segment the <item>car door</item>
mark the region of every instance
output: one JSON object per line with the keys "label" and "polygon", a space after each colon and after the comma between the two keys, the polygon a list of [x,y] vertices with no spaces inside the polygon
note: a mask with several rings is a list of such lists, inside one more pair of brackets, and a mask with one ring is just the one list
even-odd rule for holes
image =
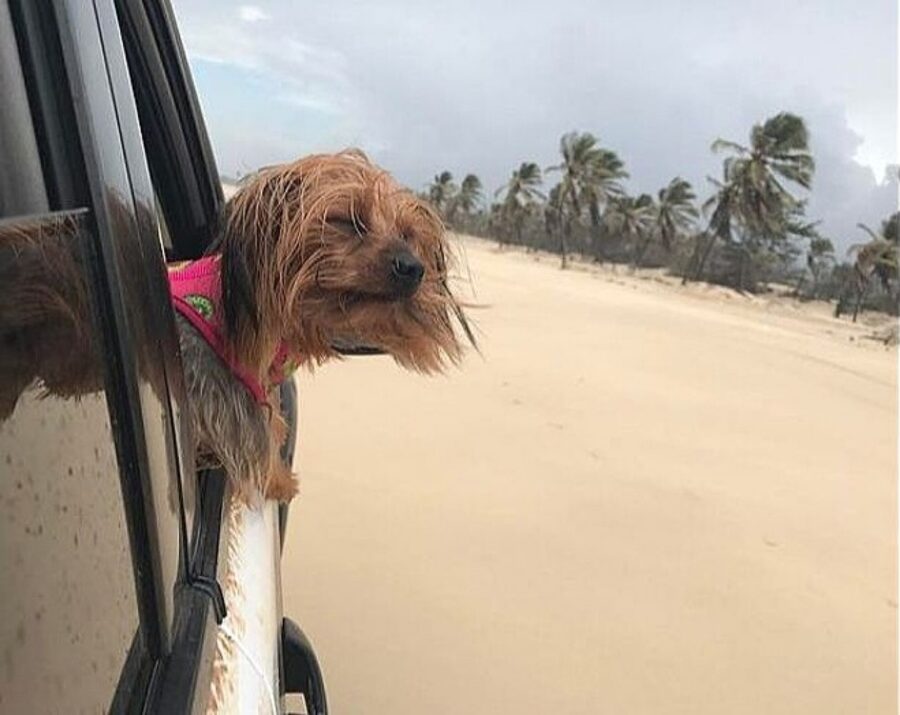
{"label": "car door", "polygon": [[[6,687],[0,690],[0,710],[12,703],[12,711],[215,712],[280,709],[284,690],[304,693],[307,712],[326,713],[321,671],[302,631],[281,617],[279,548],[286,512],[271,504],[255,511],[229,499],[221,473],[195,472],[179,355],[164,260],[199,257],[214,235],[224,205],[220,184],[169,4],[137,0],[57,0],[51,4],[0,0],[0,89],[7,98],[0,119],[0,259],[15,262],[14,252],[3,253],[3,233],[44,222],[63,221],[74,227],[73,255],[91,292],[90,330],[102,353],[102,386],[79,400],[43,399],[37,385],[26,391],[11,418],[0,424],[0,453],[7,463],[2,486],[10,512],[3,524],[3,572],[26,565],[4,605],[7,627],[0,642],[7,656]],[[60,494],[45,503],[57,514],[77,513],[80,532],[60,517],[52,530],[32,483],[38,473],[49,494],[59,484]],[[289,424],[297,422],[292,383],[281,390]],[[103,483],[79,492],[77,477],[90,471]],[[59,683],[58,699],[47,701],[42,682]],[[32,631],[26,623],[30,603],[39,603],[32,617],[45,625]],[[29,672],[28,664],[49,652],[55,656]],[[23,337],[9,330],[1,339],[15,341]],[[61,569],[35,567],[43,563],[71,565]],[[104,639],[86,644],[87,634]]]}
{"label": "car door", "polygon": [[[102,356],[97,389],[79,399],[43,398],[36,386],[26,390],[0,428],[6,513],[3,523],[3,573],[17,575],[4,586],[3,621],[14,626],[1,637],[5,655],[3,708],[13,712],[123,711],[139,708],[149,698],[176,640],[179,585],[187,582],[179,539],[183,533],[185,493],[182,487],[172,396],[159,361],[162,346],[151,338],[158,329],[152,296],[161,284],[152,281],[144,258],[153,251],[139,232],[139,208],[123,161],[116,106],[105,73],[106,58],[93,8],[87,4],[43,4],[4,0],[0,3],[3,61],[2,165],[0,238],[36,225],[66,226],[70,233],[73,265],[78,267],[90,298],[90,319],[83,325]],[[42,241],[53,240],[53,230],[40,229],[33,251],[16,253],[0,240],[7,271],[41,257]],[[16,295],[5,295],[12,305],[3,318],[8,357],[22,338],[7,319],[14,312]],[[39,349],[65,351],[48,333]],[[8,382],[12,372],[7,368],[0,377]]]}
{"label": "car door", "polygon": [[[6,517],[3,521],[3,572],[19,574],[4,587],[2,646],[6,655],[1,708],[13,712],[131,711],[182,712],[207,709],[215,655],[216,621],[224,617],[218,558],[224,480],[194,473],[173,315],[169,304],[159,219],[149,174],[115,6],[110,2],[59,1],[51,4],[1,0],[4,110],[1,115],[0,253],[3,235],[44,222],[65,222],[73,236],[73,256],[91,296],[90,329],[102,358],[102,379],[94,393],[77,399],[42,399],[38,388],[27,389],[0,430]],[[8,251],[2,257],[14,271],[25,257]],[[14,345],[22,336],[9,329],[2,338]]]}

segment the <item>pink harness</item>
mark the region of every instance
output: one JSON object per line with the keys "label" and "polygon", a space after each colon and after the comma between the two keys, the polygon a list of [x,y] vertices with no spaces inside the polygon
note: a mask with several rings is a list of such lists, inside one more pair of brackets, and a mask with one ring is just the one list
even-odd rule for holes
{"label": "pink harness", "polygon": [[282,343],[268,371],[268,385],[264,386],[256,375],[234,359],[227,351],[222,331],[220,270],[218,256],[208,256],[194,261],[171,264],[168,268],[168,277],[174,309],[192,324],[238,379],[244,384],[259,404],[267,404],[266,389],[279,384],[296,369],[296,363],[290,359],[290,352]]}

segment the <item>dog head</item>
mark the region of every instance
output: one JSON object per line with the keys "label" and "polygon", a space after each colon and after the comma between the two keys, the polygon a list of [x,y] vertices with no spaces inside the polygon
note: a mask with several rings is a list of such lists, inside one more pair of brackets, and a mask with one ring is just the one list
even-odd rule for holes
{"label": "dog head", "polygon": [[247,365],[265,367],[281,341],[314,364],[335,355],[335,344],[354,344],[383,350],[405,367],[429,373],[460,360],[463,337],[476,344],[461,305],[448,287],[450,263],[444,228],[435,211],[359,152],[349,151],[337,154],[309,156],[292,163],[264,169],[247,181],[228,203],[220,246],[226,335],[237,358]]}

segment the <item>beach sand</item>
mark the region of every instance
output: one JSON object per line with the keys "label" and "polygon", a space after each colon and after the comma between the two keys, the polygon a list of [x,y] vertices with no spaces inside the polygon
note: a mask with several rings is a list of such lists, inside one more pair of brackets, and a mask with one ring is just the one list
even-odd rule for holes
{"label": "beach sand", "polygon": [[709,286],[681,287],[661,275],[579,267],[562,273],[555,261],[466,239],[484,351],[444,377],[426,378],[405,373],[386,358],[355,358],[300,377],[299,499],[293,504],[284,556],[284,607],[314,641],[325,673],[333,713],[357,715],[679,713],[752,714],[896,713],[897,704],[897,447],[896,352],[865,338],[872,328],[829,318],[829,307],[747,297]]}

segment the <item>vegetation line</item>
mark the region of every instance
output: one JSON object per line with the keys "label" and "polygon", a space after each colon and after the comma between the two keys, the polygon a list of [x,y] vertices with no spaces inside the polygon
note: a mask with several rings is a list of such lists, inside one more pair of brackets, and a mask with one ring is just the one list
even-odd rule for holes
{"label": "vegetation line", "polygon": [[[560,138],[560,163],[543,170],[534,162],[522,162],[486,207],[482,183],[476,174],[468,174],[458,186],[449,170],[436,175],[426,194],[451,229],[507,243],[559,254],[561,268],[566,269],[571,253],[593,260],[639,267],[663,267],[686,282],[703,280],[754,293],[764,291],[774,283],[791,285],[796,298],[834,301],[836,317],[846,313],[855,321],[861,309],[880,310],[897,316],[900,299],[897,252],[900,247],[900,212],[887,217],[876,231],[860,223],[867,240],[851,247],[847,260],[838,261],[832,241],[820,233],[819,222],[807,218],[806,208],[815,168],[804,119],[784,111],[752,127],[747,145],[721,139],[712,142],[712,151],[723,155],[722,176],[709,179],[713,193],[698,207],[695,190],[687,180],[677,176],[655,194],[628,195],[622,182],[629,177],[622,159],[590,133],[569,132]],[[545,178],[558,178],[547,194],[542,190]]]}

